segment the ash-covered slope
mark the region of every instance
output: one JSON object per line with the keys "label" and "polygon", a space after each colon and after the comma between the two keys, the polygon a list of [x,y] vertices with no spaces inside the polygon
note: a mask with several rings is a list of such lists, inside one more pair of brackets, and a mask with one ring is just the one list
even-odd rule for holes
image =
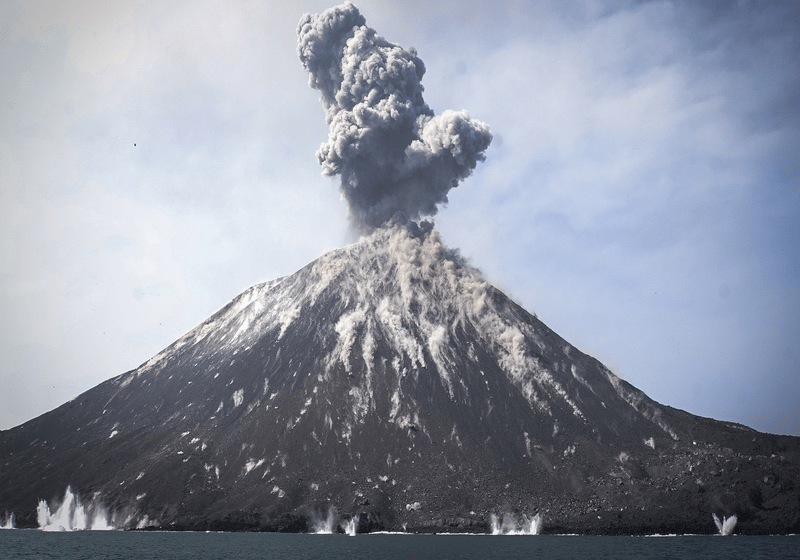
{"label": "ash-covered slope", "polygon": [[18,526],[35,526],[37,499],[57,499],[69,485],[83,496],[96,495],[114,515],[116,525],[186,528],[306,530],[332,507],[343,518],[360,515],[360,529],[487,530],[491,514],[542,515],[549,530],[575,532],[714,532],[712,513],[739,515],[738,532],[798,531],[798,438],[763,435],[745,427],[701,418],[660,405],[576,349],[488,283],[458,255],[443,246],[436,231],[411,233],[404,225],[380,229],[355,245],[327,254],[290,276],[255,286],[139,368],[104,383],[51,412],[0,435],[0,511],[14,512]]}

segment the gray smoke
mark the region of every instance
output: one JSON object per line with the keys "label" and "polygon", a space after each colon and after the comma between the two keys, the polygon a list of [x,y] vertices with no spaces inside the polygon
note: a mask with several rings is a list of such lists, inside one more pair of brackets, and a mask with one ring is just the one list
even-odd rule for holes
{"label": "gray smoke", "polygon": [[437,204],[447,203],[447,193],[470,174],[493,139],[487,125],[471,118],[465,111],[446,111],[437,116],[423,100],[421,80],[426,69],[413,47],[407,51],[377,35],[354,5],[348,2],[315,15],[305,14],[298,25],[298,55],[309,74],[309,86],[320,91],[329,127],[328,141],[316,152],[325,176],[341,175],[341,191],[348,204],[352,223],[361,230],[378,227],[390,220],[416,220],[437,214]]}

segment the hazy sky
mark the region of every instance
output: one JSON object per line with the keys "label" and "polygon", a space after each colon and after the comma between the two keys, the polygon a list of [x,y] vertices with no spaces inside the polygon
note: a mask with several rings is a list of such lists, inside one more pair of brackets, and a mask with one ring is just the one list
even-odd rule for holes
{"label": "hazy sky", "polygon": [[[494,283],[566,339],[663,404],[772,432],[800,435],[800,69],[800,4],[795,0],[763,2],[629,1],[542,2],[356,1],[368,24],[390,41],[416,49],[426,65],[424,98],[435,112],[464,109],[490,126],[495,138],[473,176],[450,193],[450,203],[435,219],[446,243],[461,250]],[[138,366],[253,284],[292,273],[324,252],[353,241],[335,179],[322,178],[314,153],[328,135],[322,109],[296,54],[296,26],[303,12],[319,12],[333,4],[315,1],[231,2],[17,2],[4,0],[0,8],[0,429],[7,429],[50,410],[103,381]]]}

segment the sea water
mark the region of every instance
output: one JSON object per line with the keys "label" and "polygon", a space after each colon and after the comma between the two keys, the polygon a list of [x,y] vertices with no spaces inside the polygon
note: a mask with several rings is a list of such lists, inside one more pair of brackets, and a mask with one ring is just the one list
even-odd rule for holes
{"label": "sea water", "polygon": [[729,536],[626,537],[449,535],[408,535],[376,534],[349,536],[333,535],[256,533],[126,532],[79,532],[51,533],[34,530],[0,531],[0,558],[7,560],[49,558],[68,560],[95,558],[118,560],[155,558],[167,560],[208,558],[293,560],[328,559],[356,560],[365,559],[436,559],[443,560],[472,558],[487,559],[694,559],[800,559],[800,536],[771,536],[765,537]]}

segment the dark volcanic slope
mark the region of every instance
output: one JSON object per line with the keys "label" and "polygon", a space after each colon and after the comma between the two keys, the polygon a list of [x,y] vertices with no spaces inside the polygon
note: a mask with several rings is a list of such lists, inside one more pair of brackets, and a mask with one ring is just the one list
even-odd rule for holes
{"label": "dark volcanic slope", "polygon": [[334,506],[341,516],[361,515],[361,529],[487,530],[490,514],[543,514],[546,530],[572,532],[714,532],[711,513],[739,516],[738,532],[786,532],[799,530],[799,438],[764,435],[743,426],[704,419],[658,404],[565,341],[493,287],[441,243],[436,232],[417,238],[400,226],[381,230],[351,247],[329,253],[293,275],[253,287],[141,367],[102,384],[49,413],[0,435],[0,511],[14,512],[19,526],[35,526],[37,498],[61,497],[68,484],[85,497],[96,492],[125,526],[155,524],[178,528],[251,528],[307,530],[312,517]]}

